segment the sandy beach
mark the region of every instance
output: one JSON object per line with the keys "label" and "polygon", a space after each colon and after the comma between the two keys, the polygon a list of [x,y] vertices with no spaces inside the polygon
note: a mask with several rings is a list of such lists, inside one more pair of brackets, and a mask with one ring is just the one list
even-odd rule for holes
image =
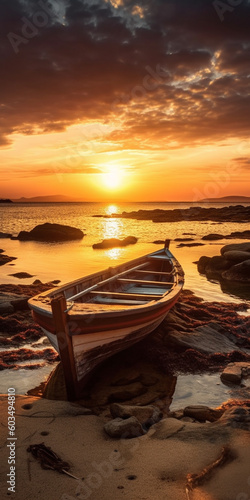
{"label": "sandy beach", "polygon": [[[198,423],[170,418],[165,419],[156,424],[143,436],[132,439],[112,439],[103,431],[103,426],[110,418],[109,410],[100,415],[85,415],[84,407],[66,402],[50,401],[33,397],[17,396],[16,401],[16,438],[15,444],[16,462],[15,491],[12,496],[18,500],[27,500],[51,498],[56,500],[91,499],[103,500],[124,498],[150,500],[151,498],[177,500],[223,500],[248,499],[250,492],[249,475],[250,445],[250,409],[239,419],[230,420],[229,415],[214,423]],[[70,471],[78,480],[54,470],[43,469],[40,464],[26,449],[32,444],[42,443],[49,447],[70,465]],[[6,423],[7,397],[2,395],[0,407],[2,427],[1,440],[1,498],[8,498],[7,475],[9,473]],[[224,446],[230,447],[232,455],[223,466],[218,466],[204,482],[192,490],[187,491],[187,474],[198,474],[218,459]]]}
{"label": "sandy beach", "polygon": [[[32,390],[28,396],[9,393],[15,412],[8,423],[8,395],[2,395],[0,400],[1,438],[1,497],[24,500],[52,498],[56,500],[72,500],[83,499],[104,500],[126,498],[133,500],[169,499],[174,500],[246,500],[250,493],[249,467],[250,451],[250,410],[249,393],[245,377],[236,383],[238,397],[214,408],[199,405],[175,407],[175,411],[171,411],[171,403],[178,374],[199,373],[222,373],[227,366],[232,366],[229,376],[234,377],[243,366],[246,374],[250,371],[249,342],[249,318],[244,316],[247,304],[207,303],[185,289],[181,299],[169,314],[167,320],[149,337],[139,344],[112,358],[98,370],[81,401],[73,403],[67,402],[62,372],[56,356],[48,355],[48,345],[44,345],[40,351],[40,358],[57,366],[47,384]],[[34,360],[33,374],[41,361],[36,364],[36,352],[34,348],[41,333],[38,326],[34,324],[26,307],[27,298],[38,291],[51,287],[51,283],[32,285],[1,285],[1,291],[6,310],[1,319],[2,328],[1,345],[16,348],[14,355],[9,350],[1,353],[2,368],[17,371],[23,359]],[[127,440],[127,431],[113,438],[103,428],[115,422],[113,406],[117,400],[122,409],[136,415],[142,405],[146,413],[154,409],[158,417],[146,425],[143,419],[132,431],[136,436]],[[29,446],[42,444],[50,448],[62,460],[68,464],[68,471],[73,477],[50,468],[43,468],[44,462],[40,456],[40,461],[28,450]],[[198,483],[192,481],[190,475],[198,475]],[[226,449],[228,454],[223,462],[221,458]],[[117,423],[128,423],[126,418]]]}

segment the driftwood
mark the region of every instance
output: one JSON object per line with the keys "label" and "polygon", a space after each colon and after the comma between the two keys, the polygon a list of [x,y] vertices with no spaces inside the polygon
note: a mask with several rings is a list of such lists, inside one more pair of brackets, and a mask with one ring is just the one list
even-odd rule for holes
{"label": "driftwood", "polygon": [[204,468],[201,473],[197,474],[187,474],[186,492],[188,500],[189,498],[189,492],[202,484],[206,481],[210,479],[213,473],[218,467],[223,466],[227,462],[234,460],[236,456],[229,446],[224,446],[219,457],[211,464]]}
{"label": "driftwood", "polygon": [[43,443],[31,445],[26,450],[31,453],[33,457],[37,459],[43,469],[50,469],[58,471],[60,473],[66,474],[75,479],[80,479],[72,475],[69,471],[70,466],[67,462],[62,460],[59,456]]}

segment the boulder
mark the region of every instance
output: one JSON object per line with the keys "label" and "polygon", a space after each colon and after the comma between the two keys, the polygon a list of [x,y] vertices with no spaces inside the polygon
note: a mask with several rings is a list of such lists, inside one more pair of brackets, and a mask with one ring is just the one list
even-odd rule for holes
{"label": "boulder", "polygon": [[250,259],[250,252],[243,251],[237,250],[233,250],[225,252],[224,251],[223,257],[233,265]]}
{"label": "boulder", "polygon": [[37,226],[29,232],[25,231],[21,231],[16,239],[23,241],[29,241],[31,240],[45,242],[58,242],[74,240],[83,239],[84,233],[80,229],[65,225],[57,224],[46,223]]}
{"label": "boulder", "polygon": [[126,419],[132,416],[136,417],[140,423],[144,426],[148,427],[152,425],[160,420],[162,416],[162,414],[158,407],[153,406],[149,405],[149,406],[122,405],[117,403],[113,403],[110,407],[111,416],[115,418],[118,417],[124,419]]}
{"label": "boulder", "polygon": [[222,277],[227,280],[244,282],[245,283],[250,283],[250,259],[242,262],[231,267],[227,270],[222,273]]}
{"label": "boulder", "polygon": [[247,376],[250,375],[250,363],[239,362],[237,363],[229,363],[226,368],[222,371],[221,378],[222,382],[236,384],[240,384],[243,376]]}
{"label": "boulder", "polygon": [[141,424],[137,418],[132,416],[132,417],[125,419],[120,418],[116,418],[105,424],[104,427],[105,432],[111,437],[126,439],[134,438],[135,437],[142,436],[145,432]]}
{"label": "boulder", "polygon": [[92,245],[93,249],[106,249],[118,247],[122,247],[133,244],[137,243],[138,239],[137,238],[132,236],[128,236],[122,240],[116,238],[104,239],[102,242],[98,243]]}
{"label": "boulder", "polygon": [[0,292],[0,315],[4,313],[13,313],[15,310],[19,310],[28,309],[28,306],[27,301],[29,297],[24,295],[19,295],[14,293],[10,293]]}
{"label": "boulder", "polygon": [[227,252],[236,250],[239,251],[250,252],[250,242],[244,242],[246,243],[234,244],[229,244],[222,247],[220,251],[221,253],[221,255],[223,255]]}
{"label": "boulder", "polygon": [[210,257],[203,256],[199,259],[198,264],[198,270],[201,274],[206,273],[204,274],[211,273],[209,274],[218,273],[228,269],[231,265],[228,260],[227,261],[223,254],[223,256],[215,256],[210,258]]}
{"label": "boulder", "polygon": [[185,408],[184,407],[183,413],[185,417],[191,417],[191,418],[199,421],[202,422],[208,421],[213,422],[219,419],[222,415],[223,411],[219,409],[212,409],[206,406],[202,405],[193,405]]}

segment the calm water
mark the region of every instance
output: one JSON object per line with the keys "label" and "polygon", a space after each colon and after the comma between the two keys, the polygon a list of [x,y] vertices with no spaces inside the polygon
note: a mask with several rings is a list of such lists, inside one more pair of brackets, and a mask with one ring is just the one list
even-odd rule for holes
{"label": "calm water", "polygon": [[[190,204],[157,203],[137,204],[65,203],[45,203],[41,204],[24,204],[0,205],[0,231],[12,233],[15,237],[21,230],[30,230],[38,224],[46,222],[66,224],[82,229],[85,235],[81,241],[51,244],[34,242],[21,242],[16,240],[0,239],[0,248],[4,249],[7,255],[19,258],[9,264],[0,267],[0,283],[30,284],[36,279],[46,282],[58,279],[63,283],[93,272],[118,264],[156,250],[161,247],[152,243],[155,240],[169,238],[173,240],[178,237],[185,237],[183,233],[193,233],[194,242],[199,242],[202,236],[213,232],[226,234],[247,229],[246,224],[234,223],[191,222],[163,223],[157,224],[150,221],[141,221],[117,218],[117,219],[94,218],[93,215],[145,209],[164,208],[162,209],[188,208]],[[186,274],[185,281],[185,287],[190,289],[206,300],[243,302],[235,293],[224,293],[218,283],[209,282],[205,277],[199,275],[195,262],[203,255],[211,256],[219,254],[220,248],[229,240],[222,241],[203,246],[190,248],[186,247],[178,248],[178,243],[173,241],[170,248],[182,265]],[[23,394],[46,378],[52,367],[46,365],[42,368],[34,371],[21,369],[14,372],[7,370],[1,371],[0,392],[6,393],[9,384],[16,388],[17,393]],[[136,245],[108,250],[92,250],[92,244],[110,237],[123,238],[130,235],[138,237],[138,241]],[[177,393],[173,404],[178,406],[183,396],[187,405],[197,392],[197,384],[206,391],[207,379],[203,377],[197,381],[196,379],[189,380],[188,386],[182,383],[181,387],[190,388],[192,396]],[[29,272],[33,277],[22,281],[9,275],[21,271]],[[218,405],[223,401],[224,385],[217,400]],[[230,242],[239,242],[239,240],[230,240]],[[245,300],[250,305],[250,300]]]}
{"label": "calm water", "polygon": [[[0,283],[32,283],[36,278],[44,282],[59,279],[63,283],[76,279],[85,274],[97,271],[126,261],[156,250],[159,246],[151,243],[155,240],[169,238],[173,240],[178,237],[185,237],[183,233],[195,233],[193,237],[198,243],[203,235],[213,232],[225,234],[246,229],[246,224],[234,223],[219,224],[210,222],[192,222],[188,221],[172,223],[154,223],[150,221],[139,221],[119,218],[115,219],[96,218],[92,215],[144,209],[164,208],[162,209],[188,208],[191,204],[161,203],[140,203],[113,205],[97,203],[47,203],[39,204],[17,204],[0,206],[0,231],[12,233],[15,237],[21,230],[30,230],[38,224],[46,222],[66,224],[82,229],[85,235],[81,241],[51,244],[34,242],[23,242],[7,239],[0,240],[1,247],[5,250],[7,255],[18,257],[17,260],[0,268]],[[205,277],[200,276],[194,263],[202,255],[212,256],[218,254],[221,246],[229,240],[222,241],[203,246],[190,248],[186,247],[178,248],[176,242],[171,242],[171,250],[181,263],[186,273],[186,287],[191,289],[206,300],[240,301],[236,296],[223,293],[219,284],[208,282]],[[93,250],[91,245],[103,239],[112,237],[123,238],[129,235],[138,237],[138,244],[122,248],[117,248],[109,250]],[[29,272],[34,278],[20,280],[9,275],[21,271]]]}

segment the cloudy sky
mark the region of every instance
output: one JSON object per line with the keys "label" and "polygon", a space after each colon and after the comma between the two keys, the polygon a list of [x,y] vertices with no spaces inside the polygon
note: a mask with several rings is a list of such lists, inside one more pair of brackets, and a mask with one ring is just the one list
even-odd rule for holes
{"label": "cloudy sky", "polygon": [[0,197],[13,197],[61,194],[77,199],[98,201],[137,200],[196,200],[201,198],[231,195],[250,195],[250,146],[249,142],[250,102],[249,86],[250,82],[250,0],[138,0],[0,0],[0,39],[1,65],[0,92]]}

